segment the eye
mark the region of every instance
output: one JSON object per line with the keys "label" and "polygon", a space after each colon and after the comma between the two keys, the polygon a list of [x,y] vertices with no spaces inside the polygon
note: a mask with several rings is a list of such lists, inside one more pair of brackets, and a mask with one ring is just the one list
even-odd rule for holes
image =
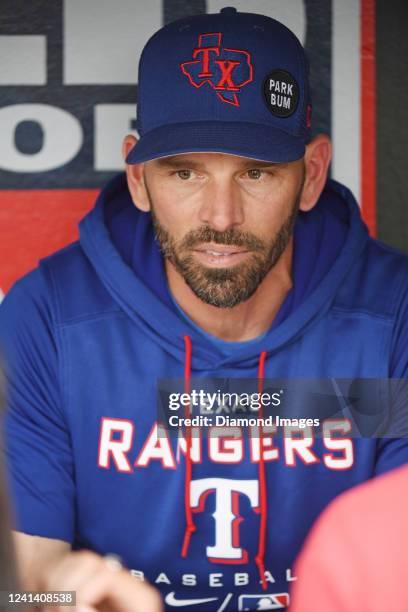
{"label": "eye", "polygon": [[192,171],[188,169],[184,169],[177,171],[177,175],[180,179],[184,180],[187,180],[191,178],[192,176]]}
{"label": "eye", "polygon": [[249,169],[247,172],[248,178],[252,179],[253,180],[258,180],[262,177],[263,171],[257,168],[252,168],[254,169]]}

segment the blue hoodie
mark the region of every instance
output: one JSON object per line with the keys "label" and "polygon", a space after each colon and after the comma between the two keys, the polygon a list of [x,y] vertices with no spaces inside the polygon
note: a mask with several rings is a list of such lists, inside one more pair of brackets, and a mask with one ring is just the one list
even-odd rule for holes
{"label": "blue hoodie", "polygon": [[295,229],[292,287],[270,329],[257,339],[239,343],[223,342],[200,329],[181,311],[169,293],[161,254],[153,235],[150,216],[133,207],[123,173],[106,185],[93,209],[80,224],[80,240],[41,262],[38,268],[16,283],[0,307],[0,338],[7,364],[9,383],[9,410],[6,422],[6,441],[16,529],[26,533],[64,540],[79,548],[118,554],[137,577],[148,579],[161,590],[168,609],[235,611],[279,608],[288,605],[293,562],[311,525],[329,501],[347,489],[408,460],[408,439],[352,439],[341,424],[329,432],[328,439],[318,439],[305,430],[283,439],[266,430],[263,435],[264,454],[260,453],[260,438],[245,436],[211,442],[204,436],[190,440],[170,438],[156,420],[156,380],[174,378],[310,378],[367,378],[408,377],[407,257],[369,237],[350,191],[330,180],[314,210],[299,214]]}

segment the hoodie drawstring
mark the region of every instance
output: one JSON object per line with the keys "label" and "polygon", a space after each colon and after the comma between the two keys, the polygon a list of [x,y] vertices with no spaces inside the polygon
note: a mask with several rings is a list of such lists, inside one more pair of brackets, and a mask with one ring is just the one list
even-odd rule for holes
{"label": "hoodie drawstring", "polygon": [[[261,426],[260,431],[260,452],[258,468],[260,524],[258,542],[258,550],[255,560],[259,573],[263,589],[267,590],[267,584],[265,576],[265,561],[264,563],[267,521],[267,494],[264,457],[263,448],[263,431]],[[196,531],[197,528],[193,520],[193,512],[190,503],[190,492],[192,476],[191,441],[191,426],[186,426],[185,430],[186,440],[186,454],[184,492],[184,497],[186,525],[183,541],[181,556],[186,559],[192,534]],[[192,345],[190,337],[187,334],[184,338],[185,351],[184,386],[184,392],[190,395],[191,366],[192,356]],[[267,353],[264,351],[260,353],[258,368],[258,391],[261,395],[263,391],[264,375],[264,369]],[[191,414],[190,405],[185,405],[185,418],[190,418]],[[263,418],[263,407],[262,403],[259,412],[260,417]]]}
{"label": "hoodie drawstring", "polygon": [[[184,495],[186,526],[183,542],[181,555],[184,559],[187,555],[192,533],[196,532],[196,526],[193,520],[193,514],[190,502],[190,493],[192,474],[191,443],[191,425],[185,428],[186,434],[186,467],[185,472]],[[192,345],[190,337],[187,334],[184,338],[185,349],[184,392],[190,395],[191,364],[192,352]],[[185,418],[190,418],[191,414],[190,406],[188,403],[185,407]]]}
{"label": "hoodie drawstring", "polygon": [[[259,573],[263,589],[267,590],[267,584],[265,576],[265,563],[264,559],[265,553],[266,534],[267,522],[267,491],[265,471],[263,440],[263,430],[261,426],[259,429],[260,435],[260,443],[258,471],[259,489],[259,494],[260,524],[258,542],[258,551],[255,560]],[[265,362],[267,354],[264,350],[260,355],[258,369],[258,393],[263,394],[264,372]],[[263,406],[261,401],[259,412],[260,418],[263,418]]]}

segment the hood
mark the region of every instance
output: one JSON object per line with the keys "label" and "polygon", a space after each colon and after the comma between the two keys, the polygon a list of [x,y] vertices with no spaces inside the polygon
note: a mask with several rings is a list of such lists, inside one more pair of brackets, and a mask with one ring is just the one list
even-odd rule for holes
{"label": "hood", "polygon": [[[189,395],[192,370],[216,370],[221,367],[229,366],[237,373],[257,364],[258,391],[262,394],[266,359],[323,317],[332,304],[339,286],[366,243],[368,237],[367,230],[361,219],[358,207],[351,193],[344,187],[332,181],[328,182],[316,206],[307,213],[299,212],[294,229],[294,248],[292,272],[293,287],[287,295],[269,330],[260,337],[248,342],[237,343],[239,348],[226,353],[222,350],[225,343],[206,334],[181,313],[168,291],[163,259],[154,236],[150,214],[141,212],[133,205],[127,187],[125,174],[121,174],[113,179],[100,194],[95,207],[80,224],[80,243],[100,279],[117,303],[139,327],[144,337],[148,336],[184,365],[184,391]],[[258,466],[259,500],[260,513],[257,554],[254,559],[263,589],[268,589],[265,573],[268,497],[265,460],[263,450],[263,429],[259,428],[260,452]],[[182,557],[187,557],[191,538],[197,529],[191,504],[192,460],[191,454],[192,428],[186,425],[184,433],[186,444],[184,489],[185,529],[181,552]],[[185,416],[190,417],[190,406],[185,406]],[[261,407],[258,416],[264,415]]]}
{"label": "hood", "polygon": [[346,187],[332,180],[328,181],[316,206],[309,212],[300,211],[294,228],[293,284],[270,329],[258,339],[240,344],[240,348],[227,356],[220,347],[222,342],[213,342],[211,337],[189,322],[186,317],[181,317],[168,291],[163,259],[154,236],[150,213],[140,212],[133,204],[127,186],[126,175],[122,173],[114,177],[101,192],[94,208],[80,223],[80,243],[101,281],[118,304],[149,337],[183,363],[185,356],[184,337],[188,334],[194,348],[191,367],[195,370],[228,366],[245,368],[258,363],[260,353],[266,351],[269,356],[294,339],[327,312],[343,279],[366,244],[368,233],[353,195]]}

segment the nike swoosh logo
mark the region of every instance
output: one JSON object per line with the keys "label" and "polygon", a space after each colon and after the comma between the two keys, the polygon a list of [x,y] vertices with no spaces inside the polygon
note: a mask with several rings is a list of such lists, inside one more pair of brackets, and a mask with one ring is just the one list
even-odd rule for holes
{"label": "nike swoosh logo", "polygon": [[180,607],[200,604],[215,601],[219,599],[218,597],[207,598],[197,599],[176,599],[175,592],[171,592],[166,595],[165,599],[165,603],[172,606],[176,607]]}

